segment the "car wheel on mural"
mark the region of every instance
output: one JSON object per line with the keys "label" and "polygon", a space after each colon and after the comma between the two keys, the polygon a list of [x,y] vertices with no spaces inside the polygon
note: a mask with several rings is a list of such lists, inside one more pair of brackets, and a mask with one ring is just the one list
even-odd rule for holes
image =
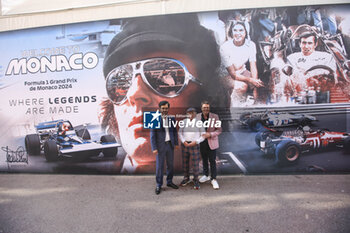
{"label": "car wheel on mural", "polygon": [[264,128],[258,132],[255,136],[255,141],[257,146],[260,147],[261,147],[261,141],[264,141],[264,138],[265,140],[269,131],[265,128]]}
{"label": "car wheel on mural", "polygon": [[[116,156],[118,152],[118,148],[116,147],[113,148],[103,149],[102,153],[104,154],[104,157],[114,157]],[[101,137],[101,143],[106,143],[104,144],[112,143],[116,143],[116,140],[114,136],[112,135],[105,135]]]}
{"label": "car wheel on mural", "polygon": [[44,144],[44,154],[47,161],[50,162],[57,161],[58,159],[59,150],[58,152],[58,146],[56,142],[57,141],[51,140],[46,140]]}
{"label": "car wheel on mural", "polygon": [[350,136],[348,137],[344,140],[344,153],[346,154],[350,154]]}
{"label": "car wheel on mural", "polygon": [[300,157],[301,152],[301,148],[300,147],[296,142],[289,140],[285,141],[283,141],[277,145],[275,154],[276,158],[276,164],[280,165],[289,164],[297,162]]}
{"label": "car wheel on mural", "polygon": [[263,127],[264,123],[261,119],[255,118],[250,118],[250,120],[249,118],[247,122],[249,129],[251,129],[253,131],[258,131]]}
{"label": "car wheel on mural", "polygon": [[262,145],[260,145],[262,138],[262,133],[264,132],[258,132],[255,136],[255,141],[257,146],[259,147]]}
{"label": "car wheel on mural", "polygon": [[259,148],[264,148],[264,155],[268,156],[273,155],[274,155],[275,151],[275,147],[273,146],[271,146],[271,136],[269,135],[270,133],[267,128],[263,128],[262,130],[258,132],[255,136],[255,140],[256,144]]}
{"label": "car wheel on mural", "polygon": [[26,150],[29,155],[39,155],[41,151],[41,149],[40,138],[38,134],[28,134],[30,135],[26,135],[25,140],[25,146]]}

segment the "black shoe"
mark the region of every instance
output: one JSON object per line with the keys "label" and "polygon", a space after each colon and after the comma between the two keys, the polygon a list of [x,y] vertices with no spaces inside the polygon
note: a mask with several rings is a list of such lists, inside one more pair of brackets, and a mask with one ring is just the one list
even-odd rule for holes
{"label": "black shoe", "polygon": [[161,187],[156,187],[155,191],[156,195],[159,195],[161,192]]}
{"label": "black shoe", "polygon": [[167,183],[167,186],[173,188],[174,189],[178,189],[178,186],[173,183],[169,183],[168,185]]}

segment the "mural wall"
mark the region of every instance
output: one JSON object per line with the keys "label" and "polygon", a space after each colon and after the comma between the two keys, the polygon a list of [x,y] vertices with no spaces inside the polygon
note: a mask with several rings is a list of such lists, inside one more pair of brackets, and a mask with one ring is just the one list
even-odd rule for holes
{"label": "mural wall", "polygon": [[[211,111],[218,114],[222,123],[222,130],[217,157],[218,172],[222,174],[283,173],[305,173],[312,172],[333,173],[350,171],[350,60],[350,5],[325,5],[254,9],[141,17],[46,27],[0,33],[0,45],[2,53],[0,60],[0,172],[112,174],[142,174],[155,172],[155,157],[151,150],[149,130],[143,127],[143,112],[157,109],[160,100],[168,100],[171,106],[170,113],[180,119],[186,117],[186,109],[193,106],[200,113],[200,102],[207,99],[211,105]],[[179,174],[182,169],[181,147],[175,147],[175,169]]]}

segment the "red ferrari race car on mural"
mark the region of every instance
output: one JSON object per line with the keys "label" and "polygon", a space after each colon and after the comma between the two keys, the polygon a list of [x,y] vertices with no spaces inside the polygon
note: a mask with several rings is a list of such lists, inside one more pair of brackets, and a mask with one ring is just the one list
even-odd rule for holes
{"label": "red ferrari race car on mural", "polygon": [[350,134],[343,132],[333,132],[326,129],[312,130],[308,125],[302,128],[300,126],[298,129],[289,131],[278,131],[273,129],[265,128],[267,130],[257,133],[255,139],[256,143],[266,155],[275,155],[275,163],[278,165],[286,165],[294,163],[299,159],[302,152],[314,151],[327,148],[343,148],[345,153],[350,153]]}

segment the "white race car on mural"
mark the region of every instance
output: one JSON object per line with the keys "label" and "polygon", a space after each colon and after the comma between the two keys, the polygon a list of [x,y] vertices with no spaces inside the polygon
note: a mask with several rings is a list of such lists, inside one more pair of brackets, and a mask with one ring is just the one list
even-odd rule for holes
{"label": "white race car on mural", "polygon": [[270,111],[266,111],[261,113],[245,113],[240,116],[240,120],[241,124],[247,126],[254,131],[258,131],[262,126],[273,127],[279,127],[297,125],[303,126],[308,125],[315,121],[317,121],[316,117],[310,115],[304,114],[300,114],[285,112]]}

